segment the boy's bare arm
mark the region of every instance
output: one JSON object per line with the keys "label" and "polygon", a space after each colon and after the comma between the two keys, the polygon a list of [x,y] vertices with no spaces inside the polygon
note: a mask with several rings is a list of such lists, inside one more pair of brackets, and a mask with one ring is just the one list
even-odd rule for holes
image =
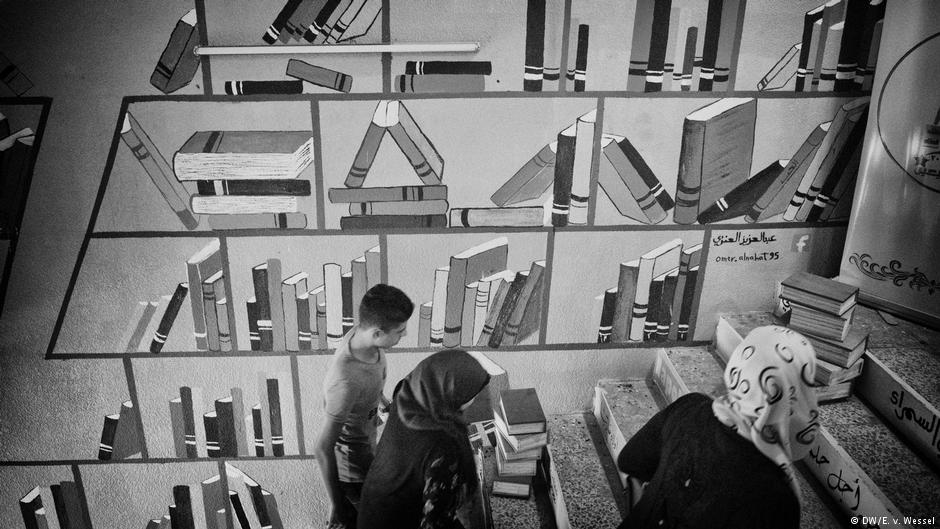
{"label": "boy's bare arm", "polygon": [[315,444],[315,454],[322,477],[332,504],[334,517],[342,509],[344,494],[340,485],[334,448],[342,427],[342,423],[327,417]]}

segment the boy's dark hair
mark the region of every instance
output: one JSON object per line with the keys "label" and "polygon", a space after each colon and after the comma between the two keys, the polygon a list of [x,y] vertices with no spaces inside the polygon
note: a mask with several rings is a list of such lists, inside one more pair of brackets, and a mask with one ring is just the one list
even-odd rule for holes
{"label": "boy's dark hair", "polygon": [[359,307],[358,316],[360,325],[377,327],[385,332],[389,332],[410,319],[414,309],[414,304],[405,293],[396,287],[385,284],[376,284],[368,290],[362,299]]}

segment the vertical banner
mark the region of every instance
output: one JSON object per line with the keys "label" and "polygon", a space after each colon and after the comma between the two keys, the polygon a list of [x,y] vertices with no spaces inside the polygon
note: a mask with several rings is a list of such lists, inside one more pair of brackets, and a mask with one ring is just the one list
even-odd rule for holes
{"label": "vertical banner", "polygon": [[840,268],[840,279],[859,287],[863,298],[872,304],[926,323],[940,324],[940,3],[926,0],[908,1],[888,0],[872,89],[871,104],[851,218]]}

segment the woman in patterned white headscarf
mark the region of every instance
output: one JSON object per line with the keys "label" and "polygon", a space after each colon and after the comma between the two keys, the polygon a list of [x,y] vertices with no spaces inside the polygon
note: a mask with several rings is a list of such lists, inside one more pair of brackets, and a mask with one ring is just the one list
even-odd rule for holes
{"label": "woman in patterned white headscarf", "polygon": [[694,393],[682,397],[653,417],[627,444],[618,456],[618,468],[636,478],[648,482],[640,499],[620,527],[708,527],[741,528],[766,527],[799,528],[800,494],[791,463],[807,455],[819,427],[817,403],[814,387],[815,355],[812,347],[802,335],[784,327],[770,326],[755,329],[734,349],[723,376],[727,392],[713,401],[706,395]]}

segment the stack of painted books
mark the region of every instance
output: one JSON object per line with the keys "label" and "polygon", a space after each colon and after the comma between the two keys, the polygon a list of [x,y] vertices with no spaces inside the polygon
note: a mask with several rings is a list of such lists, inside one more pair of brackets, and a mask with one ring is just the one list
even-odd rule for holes
{"label": "stack of painted books", "polygon": [[492,494],[520,498],[528,498],[532,491],[532,481],[537,472],[538,462],[542,455],[543,447],[547,446],[549,441],[546,419],[535,388],[522,388],[502,391],[494,410],[495,438],[497,474],[493,480]]}
{"label": "stack of painted books", "polygon": [[815,383],[829,388],[825,393],[835,398],[848,396],[851,390],[851,382],[861,374],[864,361],[862,357],[866,349],[868,335],[851,326],[857,299],[858,288],[804,272],[797,272],[782,282],[780,296],[789,304],[791,313],[789,327],[803,334],[812,344],[816,352],[817,359]]}

